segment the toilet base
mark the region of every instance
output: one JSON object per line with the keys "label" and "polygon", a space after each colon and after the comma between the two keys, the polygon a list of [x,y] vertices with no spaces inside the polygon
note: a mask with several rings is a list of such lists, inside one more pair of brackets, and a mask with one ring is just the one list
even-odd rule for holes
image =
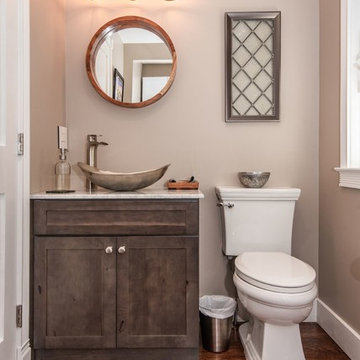
{"label": "toilet base", "polygon": [[265,323],[253,318],[250,321],[240,326],[239,331],[240,339],[244,349],[246,360],[305,360],[301,339],[300,332],[298,323],[287,326],[271,325],[273,324]]}

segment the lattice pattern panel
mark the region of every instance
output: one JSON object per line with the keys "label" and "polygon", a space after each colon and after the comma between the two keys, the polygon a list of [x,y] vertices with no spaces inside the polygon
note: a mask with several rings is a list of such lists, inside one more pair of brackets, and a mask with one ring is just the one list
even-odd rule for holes
{"label": "lattice pattern panel", "polygon": [[241,121],[252,120],[275,120],[278,115],[278,107],[279,49],[277,36],[279,36],[278,27],[274,18],[256,18],[257,13],[252,13],[251,17],[247,18],[232,16],[228,23],[228,39],[227,63],[229,67],[228,74],[228,119]]}

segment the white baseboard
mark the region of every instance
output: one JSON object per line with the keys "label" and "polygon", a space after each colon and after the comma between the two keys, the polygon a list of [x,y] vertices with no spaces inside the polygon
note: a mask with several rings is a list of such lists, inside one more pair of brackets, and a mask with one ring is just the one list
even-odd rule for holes
{"label": "white baseboard", "polygon": [[27,340],[22,346],[17,348],[17,360],[31,360],[31,355],[30,340]]}
{"label": "white baseboard", "polygon": [[329,307],[323,302],[319,298],[317,309],[318,319],[318,323],[349,357],[353,360],[360,360],[360,334],[356,331]]}

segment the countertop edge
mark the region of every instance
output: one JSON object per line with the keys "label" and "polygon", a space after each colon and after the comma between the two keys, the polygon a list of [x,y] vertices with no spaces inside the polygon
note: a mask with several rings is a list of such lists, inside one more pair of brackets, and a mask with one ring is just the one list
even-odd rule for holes
{"label": "countertop edge", "polygon": [[147,189],[131,192],[98,191],[96,192],[77,191],[72,193],[50,193],[42,192],[30,194],[30,200],[76,200],[119,199],[117,200],[126,199],[200,199],[204,198],[204,194],[198,190],[178,190],[156,189]]}

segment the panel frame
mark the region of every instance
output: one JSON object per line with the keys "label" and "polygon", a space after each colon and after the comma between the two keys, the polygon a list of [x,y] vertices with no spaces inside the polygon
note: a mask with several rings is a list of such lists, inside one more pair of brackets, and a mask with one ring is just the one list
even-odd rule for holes
{"label": "panel frame", "polygon": [[[198,244],[198,236],[181,237],[177,236],[135,236],[131,237],[119,237],[117,241],[117,247],[126,246],[126,252],[120,256],[118,253],[117,268],[117,348],[198,348],[198,335],[199,331],[198,316],[199,286],[198,275],[199,277]],[[129,305],[129,252],[130,248],[141,249],[186,249],[186,319],[186,333],[183,335],[176,334],[170,335],[130,335],[127,326],[131,315]]]}
{"label": "panel frame", "polygon": [[355,32],[357,22],[355,22],[351,15],[357,13],[353,6],[353,0],[341,0],[340,5],[340,13],[341,43],[340,48],[341,52],[340,61],[340,153],[339,166],[333,169],[339,173],[339,187],[351,188],[356,189],[360,189],[360,167],[356,167],[356,162],[352,161],[354,154],[358,155],[357,149],[360,145],[358,138],[350,136],[357,133],[353,128],[358,129],[360,125],[358,117],[352,116],[352,103],[358,103],[352,98],[354,97],[351,78],[356,78],[351,76],[353,71],[352,67],[356,64],[359,69],[360,63],[358,58],[354,65],[354,59],[350,55],[353,46],[350,40],[353,32]]}
{"label": "panel frame", "polygon": [[[7,106],[7,84],[6,67],[7,65],[6,60],[6,56],[0,56],[0,146],[6,145],[6,128]],[[1,1],[0,4],[0,49],[6,49],[6,18],[7,14],[6,7],[6,1]]]}
{"label": "panel frame", "polygon": [[[199,206],[196,200],[173,201],[163,200],[99,200],[95,201],[89,200],[34,200],[34,216],[37,220],[34,225],[34,232],[38,235],[119,235],[163,235],[194,235],[198,233],[199,219],[198,212]],[[135,222],[126,221],[126,217],[142,213],[143,216]]]}
{"label": "panel frame", "polygon": [[[35,236],[34,243],[34,281],[33,285],[34,303],[34,321],[38,324],[34,329],[33,349],[75,349],[116,348],[115,332],[116,320],[114,315],[116,311],[116,254],[115,250],[116,242],[116,238],[112,237],[70,237],[66,236],[62,237],[39,237]],[[103,336],[47,336],[47,298],[46,253],[48,249],[55,250],[57,249],[62,250],[66,249],[71,250],[96,250],[103,251],[102,259],[104,264],[103,273],[103,289],[99,289],[103,294]],[[108,246],[113,246],[113,253],[107,254],[104,249]]]}
{"label": "panel frame", "polygon": [[0,193],[0,345],[4,341],[5,331],[4,332],[5,322],[5,268],[6,270],[5,263],[6,259],[5,258],[5,236],[6,230],[5,232],[6,218],[6,198],[4,193]]}
{"label": "panel frame", "polygon": [[[226,78],[225,91],[225,122],[240,122],[279,121],[280,117],[280,78],[281,56],[281,11],[267,11],[265,12],[229,12],[225,13],[225,68]],[[236,115],[232,114],[232,34],[232,20],[266,20],[268,19],[274,22],[273,52],[274,56],[273,63],[273,86],[274,114],[272,115]]]}
{"label": "panel frame", "polygon": [[[30,90],[29,81],[30,52],[29,45],[29,0],[1,0],[0,5],[0,46],[1,50],[0,59],[0,166],[4,176],[0,177],[0,192],[6,197],[6,209],[5,258],[5,269],[4,340],[0,345],[0,358],[13,359],[30,359],[29,330],[29,234],[29,187],[30,183],[29,162],[30,153],[29,148],[29,94]],[[16,141],[18,133],[23,133],[25,138],[24,149],[24,155],[19,156],[16,151]],[[15,308],[22,304],[22,327],[16,327],[15,314]]]}

